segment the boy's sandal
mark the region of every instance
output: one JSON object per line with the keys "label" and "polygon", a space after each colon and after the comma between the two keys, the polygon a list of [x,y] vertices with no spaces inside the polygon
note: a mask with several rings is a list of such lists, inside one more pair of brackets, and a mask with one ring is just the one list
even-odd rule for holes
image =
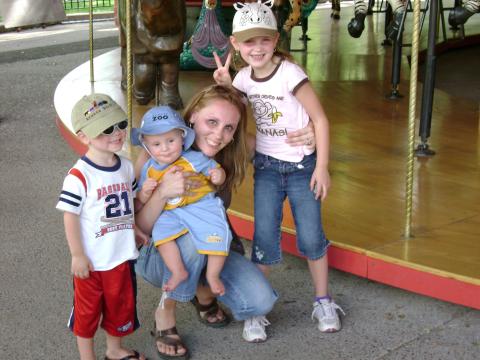
{"label": "boy's sandal", "polygon": [[120,359],[112,359],[106,356],[105,355],[105,360],[126,360],[135,359],[139,360],[140,359],[140,355],[136,350],[132,350],[133,352],[133,354],[131,355],[129,355]]}
{"label": "boy's sandal", "polygon": [[[195,306],[200,322],[201,322],[210,327],[217,328],[221,328],[227,326],[231,321],[231,317],[227,314],[225,310],[219,306],[216,298],[213,299],[211,303],[207,305],[203,305],[199,303],[198,298],[195,296],[190,302]],[[223,319],[218,319],[217,314],[220,309],[223,315]],[[209,321],[209,318],[215,318],[215,321]]]}
{"label": "boy's sandal", "polygon": [[[188,349],[180,339],[174,338],[169,337],[169,335],[178,335],[178,332],[175,326],[165,330],[156,330],[156,327],[152,332],[151,330],[151,334],[155,339],[155,345],[158,354],[161,358],[169,360],[170,359],[189,359],[190,355]],[[177,355],[171,355],[164,353],[160,352],[157,345],[158,342],[164,345],[174,347],[175,353]],[[179,346],[186,350],[184,354],[178,354],[178,350]]]}

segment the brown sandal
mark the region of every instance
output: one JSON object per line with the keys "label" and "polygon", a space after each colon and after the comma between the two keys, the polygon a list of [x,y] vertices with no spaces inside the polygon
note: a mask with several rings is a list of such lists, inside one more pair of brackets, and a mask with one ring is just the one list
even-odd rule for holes
{"label": "brown sandal", "polygon": [[[139,360],[140,359],[140,355],[136,350],[132,350],[134,354],[126,356],[117,360],[126,360],[135,359]],[[109,357],[105,356],[105,360],[116,360],[114,359],[110,359]]]}
{"label": "brown sandal", "polygon": [[[184,345],[182,341],[179,339],[168,337],[170,335],[178,335],[178,332],[175,326],[165,330],[156,330],[155,326],[153,331],[151,331],[151,335],[155,338],[155,345],[158,354],[161,358],[169,360],[172,359],[189,359],[190,356],[188,348]],[[157,345],[158,341],[164,345],[174,347],[176,355],[170,355],[160,352]],[[178,354],[178,347],[181,347],[185,349],[185,354]]]}
{"label": "brown sandal", "polygon": [[[201,322],[210,327],[217,328],[221,328],[227,326],[231,321],[231,317],[227,314],[225,310],[219,306],[216,298],[213,299],[211,303],[207,305],[203,305],[199,303],[198,298],[195,296],[191,301],[197,311],[198,316],[200,321]],[[224,316],[222,320],[220,320],[216,317],[218,313],[220,309]],[[207,320],[211,317],[214,317],[218,320],[212,322]],[[200,313],[204,313],[203,315]]]}

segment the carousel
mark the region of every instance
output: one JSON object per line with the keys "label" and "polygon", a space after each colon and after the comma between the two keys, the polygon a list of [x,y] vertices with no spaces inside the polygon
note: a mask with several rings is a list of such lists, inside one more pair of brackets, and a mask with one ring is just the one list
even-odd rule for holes
{"label": "carousel", "polygon": [[[441,51],[480,44],[480,21],[478,0],[455,2],[450,10],[441,0],[369,3],[361,0],[341,4],[344,17],[334,16],[329,5],[314,1],[278,1],[277,6],[285,47],[306,70],[330,120],[331,151],[330,164],[332,187],[323,208],[323,223],[330,242],[329,265],[333,268],[413,292],[474,308],[480,309],[480,113],[479,103],[455,97],[435,88],[435,60]],[[71,122],[71,109],[80,98],[93,92],[108,94],[127,111],[130,127],[137,126],[145,111],[158,104],[167,104],[179,110],[199,90],[212,83],[213,51],[224,57],[228,55],[232,2],[216,0],[194,1],[166,1],[119,0],[117,4],[118,48],[97,57],[92,56],[95,44],[93,12],[90,13],[90,59],[67,74],[59,83],[54,96],[57,128],[74,151],[81,154],[86,150],[73,133]],[[253,183],[251,166],[245,180],[234,196],[228,213],[236,234],[247,240],[253,237]],[[284,251],[296,255],[295,227],[287,201],[284,207],[282,242]],[[187,34],[187,9],[197,7],[198,18]],[[123,153],[134,161],[137,154],[127,141]],[[425,62],[425,79],[422,85],[417,77],[420,62]],[[255,134],[255,124],[251,121],[248,128]],[[446,30],[446,16],[452,27]],[[341,14],[339,4],[335,14]]]}

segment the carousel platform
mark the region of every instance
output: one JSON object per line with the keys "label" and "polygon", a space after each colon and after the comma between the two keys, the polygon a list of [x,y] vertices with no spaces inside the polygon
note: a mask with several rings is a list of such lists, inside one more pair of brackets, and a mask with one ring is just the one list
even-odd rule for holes
{"label": "carousel platform", "polygon": [[[480,309],[480,129],[479,103],[435,89],[430,145],[437,155],[415,159],[412,238],[404,238],[409,72],[407,53],[402,58],[400,92],[404,97],[394,101],[386,99],[391,87],[391,47],[382,47],[384,14],[376,14],[367,17],[365,31],[359,39],[350,38],[346,28],[354,9],[342,4],[341,21],[331,21],[329,9],[316,9],[309,19],[309,41],[305,50],[292,52],[296,59],[309,73],[310,79],[324,106],[331,125],[331,163],[332,188],[324,205],[323,220],[326,232],[333,245],[329,253],[329,263],[334,268],[409,291],[474,308]],[[67,74],[57,86],[54,101],[58,116],[56,122],[61,134],[76,152],[86,151],[71,132],[70,113],[73,104],[82,96],[91,92],[88,61]],[[95,91],[108,93],[126,109],[125,95],[120,89],[120,50],[116,49],[95,58]],[[251,167],[246,180],[234,197],[229,213],[236,231],[243,237],[251,240],[253,233],[253,214],[252,171]],[[211,71],[181,71],[180,90],[185,103],[197,91],[212,82]],[[285,251],[296,255],[294,223],[286,203],[283,224],[283,246]],[[473,16],[465,26],[466,33],[480,33],[480,18]],[[303,43],[297,40],[301,30],[297,26],[292,33],[292,49],[303,49]],[[133,110],[135,126],[148,107],[135,105]],[[136,154],[127,146],[123,151],[134,159]],[[410,41],[408,18],[404,41]],[[425,46],[427,33],[423,29],[421,43]],[[249,129],[255,130],[252,121]]]}

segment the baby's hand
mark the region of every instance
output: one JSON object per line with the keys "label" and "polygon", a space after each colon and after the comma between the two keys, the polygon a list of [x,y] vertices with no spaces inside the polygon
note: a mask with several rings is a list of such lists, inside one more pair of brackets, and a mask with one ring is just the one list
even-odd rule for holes
{"label": "baby's hand", "polygon": [[229,53],[226,60],[225,65],[223,65],[221,60],[217,53],[213,51],[213,54],[217,67],[213,74],[213,77],[215,81],[218,85],[229,86],[232,84],[232,80],[229,72],[229,68],[231,60],[231,53]]}
{"label": "baby's hand", "polygon": [[310,190],[315,193],[315,199],[321,198],[322,202],[326,198],[328,190],[330,186],[330,176],[327,168],[323,166],[317,166],[314,171],[310,183]]}
{"label": "baby's hand", "polygon": [[71,271],[72,275],[76,277],[81,279],[85,279],[89,277],[89,272],[93,270],[93,266],[90,261],[86,255],[82,254],[83,255],[76,255],[72,256],[72,260]]}
{"label": "baby's hand", "polygon": [[143,184],[141,189],[137,195],[137,198],[144,204],[146,203],[151,196],[156,187],[157,187],[158,183],[157,181],[151,178],[147,178]]}
{"label": "baby's hand", "polygon": [[214,185],[219,186],[223,184],[226,178],[226,174],[224,170],[221,168],[215,168],[209,170],[210,180]]}

